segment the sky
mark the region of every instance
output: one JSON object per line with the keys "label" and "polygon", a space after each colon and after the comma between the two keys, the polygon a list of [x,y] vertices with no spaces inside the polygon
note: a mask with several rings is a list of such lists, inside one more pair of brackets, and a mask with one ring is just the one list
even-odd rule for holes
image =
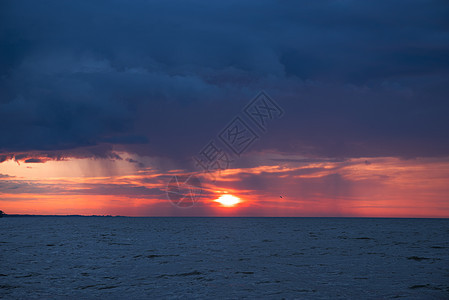
{"label": "sky", "polygon": [[[371,1],[289,1],[199,1],[98,0],[94,1],[0,1],[0,209],[9,214],[64,214],[150,216],[170,216],[449,217],[449,3],[443,0]],[[224,194],[239,198],[237,205],[228,206],[216,201]]]}

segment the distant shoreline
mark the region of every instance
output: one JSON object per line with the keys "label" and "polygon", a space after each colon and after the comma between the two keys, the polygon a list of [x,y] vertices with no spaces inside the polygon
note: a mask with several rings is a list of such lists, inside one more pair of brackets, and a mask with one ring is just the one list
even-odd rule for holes
{"label": "distant shoreline", "polygon": [[61,215],[43,215],[25,214],[5,214],[1,217],[128,217],[126,216],[121,216],[103,215]]}

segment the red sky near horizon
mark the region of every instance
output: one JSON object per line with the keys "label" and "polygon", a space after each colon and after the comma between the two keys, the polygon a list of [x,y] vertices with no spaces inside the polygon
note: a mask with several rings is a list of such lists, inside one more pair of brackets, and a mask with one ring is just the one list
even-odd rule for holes
{"label": "red sky near horizon", "polygon": [[[203,191],[192,208],[179,208],[168,199],[166,191],[171,176],[184,174],[182,170],[169,170],[162,172],[155,168],[138,168],[127,160],[95,159],[71,159],[60,161],[48,161],[44,163],[26,163],[10,160],[0,163],[0,209],[9,214],[67,214],[143,216],[298,216],[309,217],[332,216],[367,217],[449,217],[449,205],[447,198],[449,191],[447,180],[449,173],[449,158],[439,159],[402,159],[390,157],[349,159],[337,162],[324,159],[306,160],[300,157],[276,153],[251,153],[265,162],[256,166],[241,168],[233,167],[213,175],[199,172],[195,174],[201,181]],[[215,201],[225,193],[239,198],[241,202],[231,207],[226,207]],[[133,157],[126,153],[120,153],[124,157]]]}

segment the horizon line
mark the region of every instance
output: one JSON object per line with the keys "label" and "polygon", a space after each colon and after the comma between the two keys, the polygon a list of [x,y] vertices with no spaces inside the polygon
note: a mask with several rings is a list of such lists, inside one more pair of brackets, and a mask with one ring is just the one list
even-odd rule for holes
{"label": "horizon line", "polygon": [[109,218],[113,217],[132,218],[331,218],[338,219],[336,218],[357,219],[449,219],[449,217],[391,217],[369,216],[137,216],[115,215],[93,215],[71,214],[62,215],[54,214],[3,214],[2,217],[100,217]]}

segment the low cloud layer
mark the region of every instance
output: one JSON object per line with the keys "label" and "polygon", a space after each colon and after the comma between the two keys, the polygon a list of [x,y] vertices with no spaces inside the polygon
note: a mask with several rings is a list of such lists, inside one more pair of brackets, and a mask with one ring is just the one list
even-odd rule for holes
{"label": "low cloud layer", "polygon": [[[8,213],[81,214],[103,214],[143,216],[344,216],[421,217],[446,217],[449,212],[447,179],[449,161],[435,158],[404,160],[396,158],[376,158],[369,161],[365,159],[354,159],[343,161],[285,162],[278,165],[263,165],[250,168],[232,168],[215,175],[214,182],[206,172],[195,174],[201,183],[201,193],[195,194],[195,205],[187,209],[176,206],[178,200],[169,192],[179,192],[180,196],[189,196],[185,185],[178,190],[166,189],[170,178],[175,174],[182,178],[181,172],[162,173],[152,170],[124,173],[127,162],[106,160],[86,161],[85,167],[94,164],[109,164],[108,169],[116,168],[121,174],[98,173],[100,168],[96,166],[89,171],[80,166],[81,161],[49,162],[45,165],[35,164],[30,170],[9,161],[10,172],[18,176],[0,175],[0,189],[2,209]],[[225,193],[239,197],[242,201],[237,207],[224,208],[214,201]]]}

